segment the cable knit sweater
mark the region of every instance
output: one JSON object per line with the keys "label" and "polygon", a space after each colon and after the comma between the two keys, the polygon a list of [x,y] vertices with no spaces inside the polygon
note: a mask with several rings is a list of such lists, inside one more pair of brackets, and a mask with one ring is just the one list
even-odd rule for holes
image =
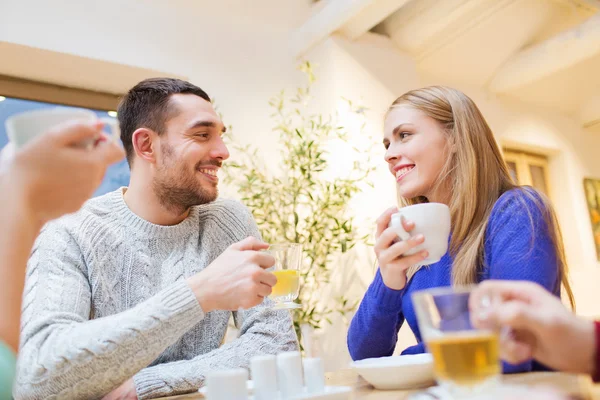
{"label": "cable knit sweater", "polygon": [[241,328],[241,337],[221,347],[231,313],[226,311],[203,312],[185,279],[204,269],[231,244],[250,236],[261,237],[249,211],[237,201],[223,200],[192,208],[189,217],[176,226],[158,226],[141,219],[126,207],[121,189],[89,201],[80,211],[49,224],[43,229],[34,247],[28,266],[23,308],[21,342],[14,395],[18,399],[98,399],[133,376],[139,399],[145,399],[194,391],[203,385],[205,374],[212,370],[248,366],[250,358],[257,354],[296,350],[298,346],[289,312],[269,310],[264,304],[246,311],[233,313],[236,324]]}

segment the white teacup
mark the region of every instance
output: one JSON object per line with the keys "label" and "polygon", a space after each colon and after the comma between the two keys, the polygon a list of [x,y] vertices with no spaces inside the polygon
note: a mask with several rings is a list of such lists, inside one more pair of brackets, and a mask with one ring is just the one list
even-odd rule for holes
{"label": "white teacup", "polygon": [[[394,229],[401,240],[407,240],[411,237],[419,234],[423,235],[425,239],[423,243],[408,251],[403,255],[412,255],[424,250],[428,251],[429,256],[418,264],[423,265],[436,263],[442,258],[447,251],[451,224],[450,212],[448,206],[438,203],[424,203],[401,208],[397,213],[391,216],[390,226]],[[403,219],[413,222],[416,227],[410,232],[406,232],[403,227],[402,222]]]}
{"label": "white teacup", "polygon": [[[17,150],[32,139],[54,127],[70,120],[74,120],[93,121],[99,119],[110,127],[113,140],[119,140],[120,132],[118,121],[113,118],[97,118],[94,112],[83,109],[76,109],[56,107],[51,109],[45,109],[25,112],[14,115],[8,118],[5,123],[8,138]],[[93,145],[93,139],[81,144],[86,147]]]}

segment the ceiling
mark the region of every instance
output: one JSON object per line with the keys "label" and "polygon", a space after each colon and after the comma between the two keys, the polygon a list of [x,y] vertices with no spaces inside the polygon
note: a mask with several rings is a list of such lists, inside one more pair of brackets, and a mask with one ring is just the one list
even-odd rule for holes
{"label": "ceiling", "polygon": [[[411,2],[385,19],[378,28],[389,36],[399,48],[414,55],[420,70],[427,74],[454,82],[463,82],[478,86],[490,87],[504,66],[519,56],[520,52],[538,45],[541,49],[546,41],[580,25],[599,11],[600,2],[565,0],[444,0],[445,7],[433,5],[436,0],[417,0]],[[548,67],[553,71],[544,77],[541,73],[498,92],[558,109],[569,114],[576,114],[594,94],[600,92],[600,53],[565,67],[539,66],[539,72]],[[556,52],[555,57],[561,57],[561,52]],[[548,64],[555,62],[549,56]],[[539,59],[545,58],[540,51]]]}
{"label": "ceiling", "polygon": [[418,70],[422,75],[448,83],[481,87],[493,93],[548,107],[579,118],[584,126],[600,125],[600,0],[322,0],[315,6],[316,14],[298,31],[311,40],[304,40],[298,48],[299,53],[313,45],[325,34],[340,33],[353,41],[370,31],[388,36],[397,48],[414,59]]}

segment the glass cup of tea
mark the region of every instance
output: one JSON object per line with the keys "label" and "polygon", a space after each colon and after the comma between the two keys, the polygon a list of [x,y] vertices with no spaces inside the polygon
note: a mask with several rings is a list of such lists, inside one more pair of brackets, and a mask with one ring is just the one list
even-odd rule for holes
{"label": "glass cup of tea", "polygon": [[293,302],[299,296],[300,282],[300,268],[302,261],[302,245],[295,243],[284,243],[282,244],[273,244],[266,251],[275,258],[275,264],[270,271],[274,273],[277,278],[277,284],[273,286],[271,295],[268,297],[275,303],[273,309],[290,309],[301,308],[300,304]]}
{"label": "glass cup of tea", "polygon": [[438,288],[416,292],[412,297],[420,331],[428,349],[433,356],[434,366],[434,374],[438,383],[448,391],[454,398],[465,398],[485,392],[497,386],[501,371],[501,364],[499,356],[499,340],[498,333],[493,331],[474,328],[471,323],[469,308],[469,298],[476,285],[463,287],[452,287]]}

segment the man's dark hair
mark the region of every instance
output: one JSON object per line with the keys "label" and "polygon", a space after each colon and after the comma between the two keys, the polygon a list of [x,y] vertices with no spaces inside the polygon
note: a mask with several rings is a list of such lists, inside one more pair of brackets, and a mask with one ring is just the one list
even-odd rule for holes
{"label": "man's dark hair", "polygon": [[175,110],[170,109],[169,102],[170,96],[177,94],[194,94],[210,102],[210,97],[200,88],[188,82],[179,79],[167,78],[152,78],[141,81],[131,89],[122,99],[118,108],[118,118],[120,125],[121,137],[130,167],[135,153],[133,148],[132,137],[134,131],[142,127],[156,131],[159,135],[163,133],[165,124]]}

